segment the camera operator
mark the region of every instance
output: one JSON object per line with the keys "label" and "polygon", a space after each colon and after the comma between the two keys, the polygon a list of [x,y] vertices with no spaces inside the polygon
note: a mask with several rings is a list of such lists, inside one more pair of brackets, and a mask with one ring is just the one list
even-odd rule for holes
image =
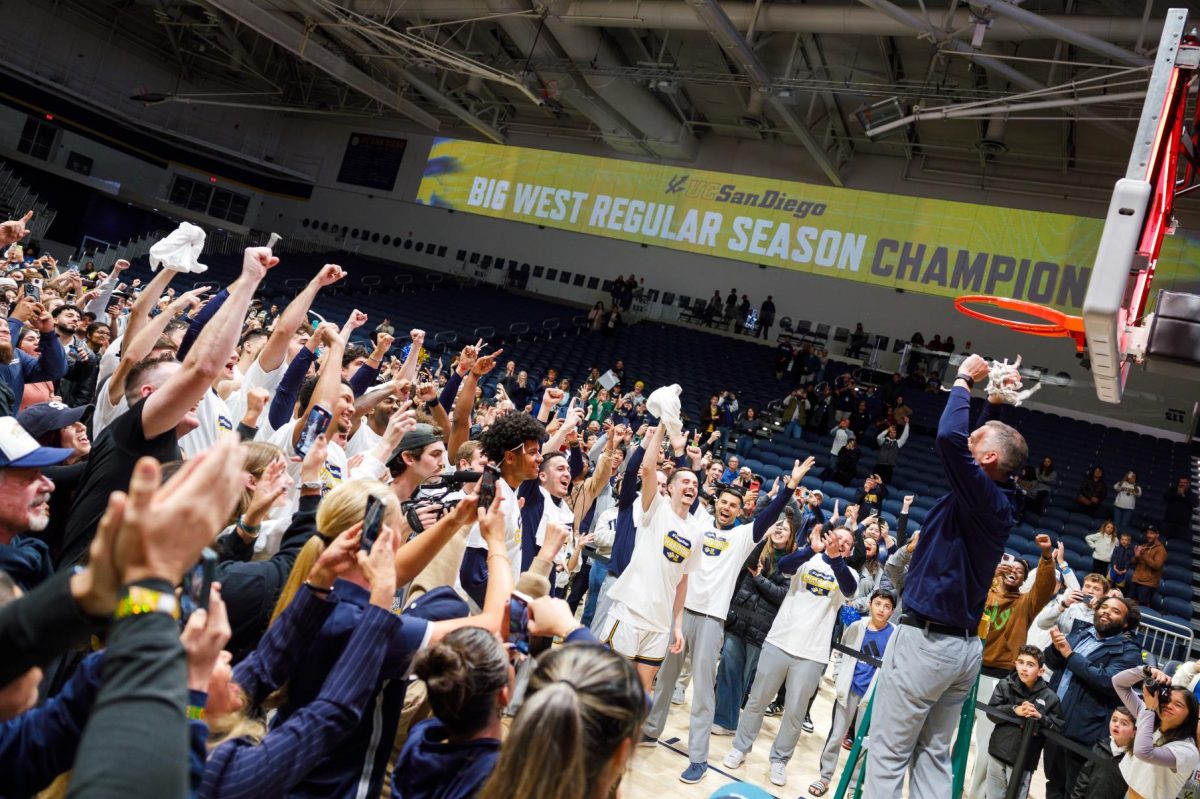
{"label": "camera operator", "polygon": [[[1184,687],[1171,685],[1170,677],[1157,669],[1135,666],[1118,673],[1111,678],[1113,686],[1122,702],[1136,717],[1136,733],[1131,757],[1124,757],[1119,768],[1129,787],[1129,796],[1145,799],[1174,799],[1200,763],[1200,755],[1195,742],[1200,707],[1194,694]],[[1140,682],[1143,688],[1141,698],[1134,689]]]}

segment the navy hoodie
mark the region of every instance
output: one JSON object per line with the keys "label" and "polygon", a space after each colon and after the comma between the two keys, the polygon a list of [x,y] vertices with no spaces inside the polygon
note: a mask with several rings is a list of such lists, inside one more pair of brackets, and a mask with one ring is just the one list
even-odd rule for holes
{"label": "navy hoodie", "polygon": [[412,728],[396,763],[392,777],[392,796],[396,799],[468,799],[476,796],[491,773],[499,756],[500,740],[489,738],[447,743],[449,732],[437,718],[431,718],[419,723]]}

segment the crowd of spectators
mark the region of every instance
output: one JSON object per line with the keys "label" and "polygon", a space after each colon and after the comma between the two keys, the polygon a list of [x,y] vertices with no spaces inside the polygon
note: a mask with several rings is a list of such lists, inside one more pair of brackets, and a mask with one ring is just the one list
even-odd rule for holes
{"label": "crowd of spectators", "polygon": [[[965,679],[997,713],[978,718],[973,796],[998,797],[1044,762],[1048,796],[1093,796],[1120,783],[1144,797],[1175,797],[1197,766],[1195,665],[1144,676],[1134,631],[1161,578],[1165,549],[1153,526],[1135,546],[1126,527],[1141,490],[1131,472],[1114,485],[1113,520],[1096,533],[1093,564],[1080,583],[1060,546],[1039,534],[1037,565],[1000,552],[1019,511],[1057,488],[1049,458],[1020,489],[1025,441],[1002,421],[969,426],[964,404],[988,365],[976,355],[963,364],[935,439],[952,487],[916,530],[907,494],[893,530],[882,509],[914,423],[902,374],[878,387],[825,378],[827,355],[811,348],[778,350],[777,375],[793,387],[770,414],[723,390],[692,420],[681,410],[678,386],[647,387],[620,361],[574,380],[553,370],[532,375],[481,340],[431,372],[420,329],[394,358],[395,325],[354,310],[341,324],[311,319],[312,303],[347,277],[340,265],[327,264],[282,306],[262,301],[262,283],[280,260],[266,247],[249,248],[231,284],[172,289],[188,262],[161,259],[148,279],[120,260],[108,275],[8,250],[0,331],[0,588],[0,796],[31,796],[52,786],[69,796],[370,796],[423,797],[610,797],[644,745],[655,746],[690,670],[687,784],[708,777],[711,737],[733,736],[724,766],[741,769],[770,715],[779,717],[766,778],[783,787],[798,739],[815,730],[810,709],[824,677],[834,682],[834,715],[819,762],[803,763],[812,796],[826,794],[870,702],[875,703],[867,795],[886,797],[911,764],[914,790],[938,796],[950,766],[941,726],[961,704]],[[806,430],[833,437],[828,456],[804,458],[773,482],[744,465],[760,437],[798,438]],[[611,309],[598,303],[588,321],[600,333],[632,305],[638,280],[614,281]],[[1196,496],[1182,481],[1161,524],[1187,530]],[[858,490],[844,507],[801,482],[818,473]],[[970,649],[963,668],[923,671],[922,656]],[[749,299],[732,290],[715,312],[746,321]],[[745,331],[767,337],[775,312],[769,297]],[[4,247],[24,239],[28,218],[0,224]],[[1098,513],[1108,506],[1102,473],[1099,486],[1078,493]],[[863,450],[874,451],[873,473],[858,478]]]}

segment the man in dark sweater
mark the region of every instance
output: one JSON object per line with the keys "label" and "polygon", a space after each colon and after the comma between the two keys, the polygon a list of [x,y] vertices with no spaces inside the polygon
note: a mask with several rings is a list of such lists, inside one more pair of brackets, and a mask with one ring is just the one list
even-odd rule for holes
{"label": "man in dark sweater", "polygon": [[1008,534],[1015,521],[1008,477],[1022,466],[1028,454],[1025,442],[1019,432],[999,421],[987,421],[970,432],[970,393],[975,381],[989,376],[989,362],[975,354],[962,362],[939,424],[936,445],[952,490],[929,510],[909,568],[904,599],[905,613],[889,645],[877,683],[865,795],[869,799],[894,799],[901,795],[905,772],[911,765],[910,794],[916,798],[949,796],[951,780],[950,751],[962,704],[979,671],[983,648],[977,632],[988,592]]}

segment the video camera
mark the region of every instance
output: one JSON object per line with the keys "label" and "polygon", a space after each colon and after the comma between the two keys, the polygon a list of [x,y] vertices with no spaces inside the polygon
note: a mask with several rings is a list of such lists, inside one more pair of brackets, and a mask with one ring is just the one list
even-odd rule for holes
{"label": "video camera", "polygon": [[440,519],[457,505],[462,497],[446,501],[445,497],[460,490],[465,485],[480,481],[484,476],[485,472],[466,470],[459,470],[443,474],[438,482],[423,484],[414,497],[401,503],[401,510],[414,535],[424,531],[424,527],[417,513],[420,509],[436,505],[439,509],[436,518]]}

